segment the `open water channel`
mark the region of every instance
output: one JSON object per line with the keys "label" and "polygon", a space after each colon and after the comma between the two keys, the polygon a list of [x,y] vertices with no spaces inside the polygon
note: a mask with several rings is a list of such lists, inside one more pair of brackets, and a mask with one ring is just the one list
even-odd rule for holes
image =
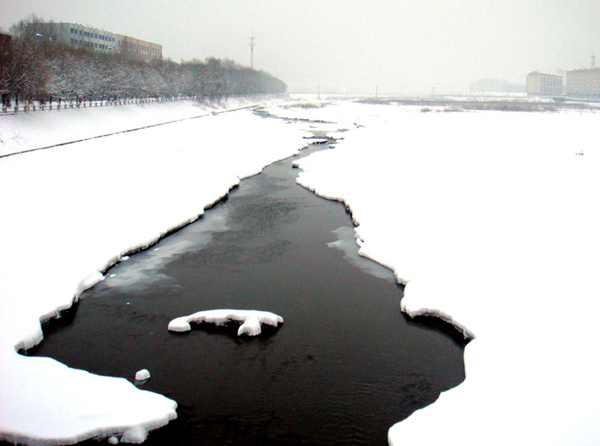
{"label": "open water channel", "polygon": [[[441,392],[458,385],[464,378],[463,347],[444,332],[407,322],[398,308],[403,293],[388,269],[358,256],[351,219],[342,204],[322,199],[296,184],[292,158],[268,166],[263,173],[245,180],[225,200],[206,212],[203,218],[108,271],[106,280],[84,294],[83,300],[68,314],[45,327],[45,340],[26,354],[53,357],[69,366],[104,375],[118,376],[133,380],[136,371],[147,367],[152,377],[143,387],[177,400],[179,418],[163,428],[150,433],[146,445],[345,445],[387,445],[387,428],[435,401]],[[285,323],[276,329],[263,326],[263,334],[254,338],[236,336],[237,326],[219,327],[203,325],[183,335],[166,331],[169,320],[199,311],[222,308],[267,310],[283,316]]]}

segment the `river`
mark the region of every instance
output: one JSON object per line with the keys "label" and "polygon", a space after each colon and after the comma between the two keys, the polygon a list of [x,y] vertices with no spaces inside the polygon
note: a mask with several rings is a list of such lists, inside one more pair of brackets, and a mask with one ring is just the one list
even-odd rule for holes
{"label": "river", "polygon": [[[402,292],[388,269],[358,256],[351,218],[342,204],[323,199],[295,184],[294,157],[268,166],[262,174],[246,179],[198,221],[160,241],[157,245],[111,268],[105,280],[84,294],[82,301],[60,319],[44,325],[44,341],[26,354],[52,357],[70,366],[101,374],[133,379],[136,371],[146,367],[153,376],[142,388],[165,395],[178,401],[178,419],[149,435],[147,445],[385,445],[388,427],[435,401],[441,392],[456,386],[464,380],[463,345],[444,332],[408,322],[398,310]],[[236,337],[237,326],[201,326],[184,335],[167,332],[167,324],[174,318],[199,311],[220,308],[253,309],[275,312],[286,320],[278,329],[264,328],[260,337]],[[312,145],[305,153],[328,145]]]}

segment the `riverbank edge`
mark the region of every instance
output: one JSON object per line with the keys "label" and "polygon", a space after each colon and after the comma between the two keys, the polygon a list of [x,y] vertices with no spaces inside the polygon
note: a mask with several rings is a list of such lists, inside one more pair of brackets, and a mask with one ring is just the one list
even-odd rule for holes
{"label": "riverbank edge", "polygon": [[[174,225],[161,232],[158,236],[137,244],[108,259],[102,267],[83,278],[76,287],[70,302],[58,306],[39,317],[40,326],[35,334],[31,333],[14,345],[14,351],[17,356],[17,360],[32,360],[19,354],[33,347],[43,341],[43,333],[41,324],[61,317],[62,313],[72,308],[74,304],[78,302],[82,293],[91,288],[104,279],[104,274],[127,256],[149,249],[166,237],[186,227],[203,216],[205,212],[220,203],[226,201],[231,191],[237,188],[241,180],[260,174],[265,167],[299,153],[309,144],[307,142],[302,145],[297,145],[295,153],[272,159],[258,170],[243,176],[237,176],[237,180],[231,184],[227,192],[217,197],[204,206],[201,212]],[[52,445],[73,444],[92,439],[101,439],[113,436],[125,436],[131,429],[140,429],[147,434],[147,432],[164,426],[177,417],[175,410],[178,406],[175,402],[161,395],[155,395],[164,399],[167,404],[170,400],[173,404],[169,413],[159,419],[148,420],[134,426],[124,426],[107,429],[103,428],[94,429],[81,433],[76,436],[35,437],[22,432],[6,430],[0,433],[0,441],[29,445]],[[78,142],[165,125],[183,121],[256,108],[274,99],[268,96],[265,101],[241,106],[237,104],[233,107],[214,111],[200,115],[173,120],[141,127],[83,139],[22,152],[17,154],[26,154],[37,150],[48,149]],[[128,383],[125,378],[110,378]],[[64,366],[58,362],[58,366]]]}

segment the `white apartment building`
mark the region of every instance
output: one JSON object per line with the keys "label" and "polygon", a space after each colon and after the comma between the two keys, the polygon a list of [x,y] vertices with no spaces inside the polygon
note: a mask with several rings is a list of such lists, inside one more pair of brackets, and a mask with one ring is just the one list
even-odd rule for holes
{"label": "white apartment building", "polygon": [[118,39],[117,35],[108,31],[72,23],[35,23],[36,38],[37,37],[72,46],[92,49],[97,51],[108,52],[118,52]]}
{"label": "white apartment building", "polygon": [[562,76],[557,74],[552,74],[535,71],[528,74],[526,84],[526,90],[528,95],[535,96],[559,96],[563,94],[563,83]]}
{"label": "white apartment building", "polygon": [[34,26],[35,37],[42,39],[76,47],[87,48],[95,51],[125,54],[135,59],[148,62],[152,60],[162,59],[162,46],[157,44],[96,28],[73,23],[64,23],[36,23],[29,26]]}

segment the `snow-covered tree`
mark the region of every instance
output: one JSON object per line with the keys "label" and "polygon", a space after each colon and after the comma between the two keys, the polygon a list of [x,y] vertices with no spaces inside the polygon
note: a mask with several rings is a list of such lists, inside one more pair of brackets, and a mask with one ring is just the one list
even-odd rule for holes
{"label": "snow-covered tree", "polygon": [[285,91],[285,84],[267,73],[240,66],[231,60],[222,60],[212,57],[202,61],[195,59],[189,62],[176,63],[170,60],[159,60],[148,63],[132,59],[122,54],[101,53],[89,48],[76,48],[61,44],[46,32],[42,25],[44,21],[33,14],[10,28],[13,35],[11,45],[2,45],[0,57],[0,91],[18,101],[22,99],[54,100],[63,101],[105,99],[188,96],[203,97],[219,97],[229,95],[280,93]]}

